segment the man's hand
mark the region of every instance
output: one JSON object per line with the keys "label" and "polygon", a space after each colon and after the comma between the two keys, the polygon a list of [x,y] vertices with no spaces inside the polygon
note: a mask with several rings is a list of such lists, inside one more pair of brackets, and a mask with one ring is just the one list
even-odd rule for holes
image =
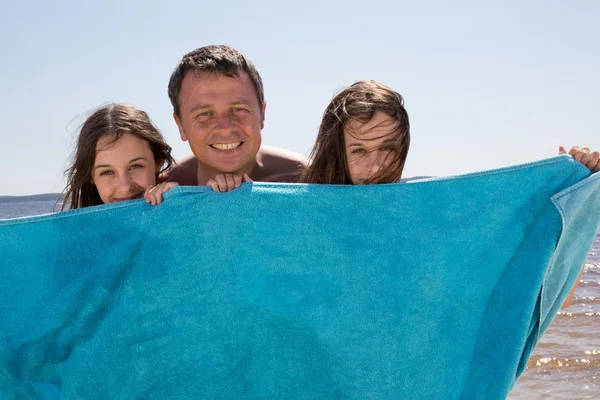
{"label": "man's hand", "polygon": [[214,191],[219,192],[229,192],[236,188],[239,188],[243,182],[254,182],[247,174],[240,175],[224,174],[219,174],[213,179],[209,179],[206,186],[210,186]]}
{"label": "man's hand", "polygon": [[[588,147],[573,146],[568,153],[577,161],[582,163],[585,166],[591,171],[596,172],[600,171],[600,152],[598,151],[591,152]],[[559,150],[559,154],[567,154],[566,147],[560,146]]]}

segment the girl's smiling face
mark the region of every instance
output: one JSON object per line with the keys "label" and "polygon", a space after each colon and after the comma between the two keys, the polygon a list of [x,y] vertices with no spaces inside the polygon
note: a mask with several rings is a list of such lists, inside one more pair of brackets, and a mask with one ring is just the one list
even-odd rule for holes
{"label": "girl's smiling face", "polygon": [[106,204],[128,200],[142,198],[147,188],[156,184],[157,165],[148,142],[129,133],[124,133],[115,142],[115,135],[107,135],[98,140],[96,147],[96,155],[91,178],[97,189],[101,200]]}
{"label": "girl's smiling face", "polygon": [[350,122],[344,129],[344,144],[349,175],[353,184],[374,183],[378,183],[375,178],[379,176],[383,170],[390,167],[394,158],[393,152],[396,152],[397,132],[399,124],[394,118],[381,111],[376,111],[370,121],[365,123],[355,120]]}

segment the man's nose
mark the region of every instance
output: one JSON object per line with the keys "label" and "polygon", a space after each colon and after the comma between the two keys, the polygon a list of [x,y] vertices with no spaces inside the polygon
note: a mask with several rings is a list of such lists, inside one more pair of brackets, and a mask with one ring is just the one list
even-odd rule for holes
{"label": "man's nose", "polygon": [[217,117],[215,128],[224,133],[229,133],[234,130],[233,129],[234,125],[233,120],[233,116],[228,113],[224,114],[222,114]]}

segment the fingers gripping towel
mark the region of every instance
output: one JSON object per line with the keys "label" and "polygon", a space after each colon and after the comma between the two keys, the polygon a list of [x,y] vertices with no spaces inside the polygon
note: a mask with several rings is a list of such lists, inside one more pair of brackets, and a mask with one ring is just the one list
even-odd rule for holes
{"label": "fingers gripping towel", "polygon": [[536,343],[555,315],[581,270],[600,220],[600,178],[565,155],[540,162],[476,174],[390,185],[344,186],[269,184],[246,184],[230,193],[215,193],[206,188],[181,187],[168,192],[164,204],[153,207],[140,200],[35,217],[0,221],[0,397],[55,399],[187,399],[191,398],[398,399],[504,399],[514,384]]}

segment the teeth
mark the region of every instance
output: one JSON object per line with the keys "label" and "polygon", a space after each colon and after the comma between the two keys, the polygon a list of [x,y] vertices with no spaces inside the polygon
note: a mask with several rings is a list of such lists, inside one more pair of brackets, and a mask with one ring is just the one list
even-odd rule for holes
{"label": "teeth", "polygon": [[219,150],[232,150],[238,147],[242,144],[241,140],[240,142],[226,143],[213,144],[210,146]]}

